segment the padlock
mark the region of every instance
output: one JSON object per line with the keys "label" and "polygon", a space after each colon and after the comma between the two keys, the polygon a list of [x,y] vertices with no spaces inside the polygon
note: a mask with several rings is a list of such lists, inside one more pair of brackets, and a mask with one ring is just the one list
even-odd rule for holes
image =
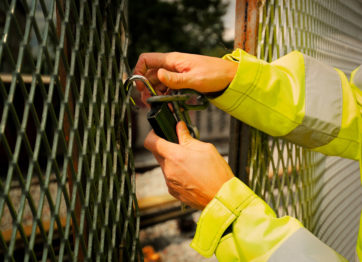
{"label": "padlock", "polygon": [[176,120],[174,115],[169,108],[167,103],[151,103],[151,108],[147,115],[147,118],[150,124],[157,135],[171,142],[178,143],[178,139],[176,131],[177,120]]}
{"label": "padlock", "polygon": [[[151,126],[157,135],[171,142],[178,143],[178,139],[176,131],[177,120],[174,114],[170,109],[167,102],[153,102],[148,104],[150,104],[151,108],[147,115],[147,118]],[[130,86],[133,81],[140,80],[146,87],[149,91],[152,97],[158,96],[153,88],[150,83],[144,76],[138,75],[133,75],[126,80],[125,85],[127,91],[130,92]]]}
{"label": "padlock", "polygon": [[[178,92],[175,94],[158,96],[148,80],[143,75],[133,75],[126,80],[125,84],[126,90],[130,93],[130,88],[133,81],[139,80],[144,83],[144,84],[149,91],[151,95],[147,100],[151,108],[147,115],[147,118],[151,126],[157,135],[171,142],[178,143],[178,139],[176,129],[177,122],[184,121],[192,136],[195,138],[199,139],[199,134],[197,128],[192,125],[188,112],[189,109],[194,110],[201,110],[207,108],[208,102],[204,96],[197,92],[189,89],[185,95]],[[188,104],[187,102],[193,93],[197,95],[197,100],[202,101],[197,104]],[[172,105],[172,111],[170,108]]]}

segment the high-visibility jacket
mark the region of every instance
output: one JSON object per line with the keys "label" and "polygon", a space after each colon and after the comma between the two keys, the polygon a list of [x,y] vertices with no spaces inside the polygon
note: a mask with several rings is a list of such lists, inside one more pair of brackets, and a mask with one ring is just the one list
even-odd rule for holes
{"label": "high-visibility jacket", "polygon": [[[281,137],[307,148],[329,155],[335,155],[360,161],[361,170],[362,96],[362,66],[353,71],[349,82],[344,73],[299,52],[295,51],[271,63],[264,62],[239,49],[223,58],[239,63],[237,72],[233,80],[223,94],[212,100],[213,104],[242,121],[273,136]],[[277,218],[273,210],[251,190],[237,178],[233,178],[224,184],[212,201],[208,204],[201,214],[191,246],[201,254],[208,257],[215,253],[219,261],[345,261],[345,259],[310,233],[297,219],[287,216]],[[362,262],[362,231],[360,226],[356,252]]]}

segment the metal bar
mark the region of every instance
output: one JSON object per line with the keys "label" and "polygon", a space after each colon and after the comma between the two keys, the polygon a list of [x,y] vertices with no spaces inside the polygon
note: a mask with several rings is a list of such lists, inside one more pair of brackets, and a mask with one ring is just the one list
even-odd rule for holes
{"label": "metal bar", "polygon": [[256,50],[258,39],[259,16],[259,9],[261,5],[262,7],[262,0],[246,0],[247,6],[246,16],[245,33],[245,43],[244,47],[245,51],[253,55],[256,55]]}
{"label": "metal bar", "polygon": [[[0,73],[0,80],[5,83],[11,83],[12,81],[13,75],[11,74],[4,74]],[[33,76],[28,74],[23,74],[20,76],[22,79],[22,81],[26,84],[31,84],[33,80]],[[40,77],[42,83],[45,84],[49,84],[50,82],[51,77],[50,76],[42,75]]]}
{"label": "metal bar", "polygon": [[181,210],[181,208],[180,204],[178,204],[171,207],[169,207],[161,210],[157,210],[157,211],[144,214],[141,214],[141,219],[140,228],[143,229],[147,227],[173,219],[179,219],[193,213],[197,211],[197,209],[191,208],[187,208],[183,210]]}
{"label": "metal bar", "polygon": [[246,17],[247,13],[246,12],[247,7],[246,2],[248,1],[244,0],[236,0],[235,13],[235,29],[234,44],[234,48],[240,48],[244,49],[245,45],[245,39],[246,33],[245,35]]}
{"label": "metal bar", "polygon": [[[234,48],[241,48],[253,55],[256,55],[256,51],[258,32],[258,9],[262,2],[258,0],[236,0],[235,31]],[[249,184],[249,179],[246,167],[248,164],[248,156],[250,145],[250,127],[231,116],[230,130],[229,155],[229,163],[235,175],[241,179],[245,184]]]}

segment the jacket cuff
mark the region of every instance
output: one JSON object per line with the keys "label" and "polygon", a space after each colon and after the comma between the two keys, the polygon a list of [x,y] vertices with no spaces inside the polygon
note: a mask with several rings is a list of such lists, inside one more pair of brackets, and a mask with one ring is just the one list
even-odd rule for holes
{"label": "jacket cuff", "polygon": [[234,78],[227,89],[219,96],[213,99],[211,97],[210,101],[217,107],[226,112],[230,112],[238,106],[243,99],[253,88],[260,77],[262,68],[262,64],[264,61],[260,60],[253,56],[240,49],[238,49],[230,55],[225,56],[222,58],[232,61],[239,61],[237,72]]}
{"label": "jacket cuff", "polygon": [[234,177],[225,183],[214,198],[206,207],[203,211],[197,224],[196,233],[193,240],[190,245],[194,249],[202,255],[206,257],[211,257],[213,254],[224,232],[239,215],[242,210],[250,204],[253,200],[257,198],[254,192],[238,179]]}

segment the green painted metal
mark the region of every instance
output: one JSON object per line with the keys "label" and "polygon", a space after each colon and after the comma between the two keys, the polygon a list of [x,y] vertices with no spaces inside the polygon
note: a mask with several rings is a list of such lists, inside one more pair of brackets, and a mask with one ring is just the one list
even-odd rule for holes
{"label": "green painted metal", "polygon": [[102,1],[48,0],[6,0],[0,2],[0,94],[0,166],[0,260],[11,261],[48,261],[80,260],[137,261],[142,259],[138,238],[139,232],[139,218],[135,190],[135,175],[132,150],[131,112],[122,83],[124,76],[129,70],[126,59],[128,34],[127,19],[127,1],[115,0]]}

